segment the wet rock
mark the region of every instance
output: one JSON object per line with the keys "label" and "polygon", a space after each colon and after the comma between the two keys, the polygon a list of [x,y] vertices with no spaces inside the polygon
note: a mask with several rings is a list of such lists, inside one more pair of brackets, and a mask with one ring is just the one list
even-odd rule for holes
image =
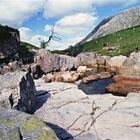
{"label": "wet rock", "polygon": [[63,74],[62,73],[63,81],[69,83],[73,83],[78,80],[78,79],[80,75],[78,73],[74,72],[67,72]]}
{"label": "wet rock", "polygon": [[99,79],[105,79],[111,77],[111,76],[110,72],[103,72],[99,74],[98,73]]}
{"label": "wet rock", "polygon": [[136,76],[120,75],[116,75],[118,76],[114,76],[112,79],[114,83],[111,84],[106,87],[107,92],[118,95],[122,95],[126,96],[129,92],[136,92],[136,93],[140,92],[140,77]]}
{"label": "wet rock", "polygon": [[80,81],[83,83],[88,83],[99,79],[99,76],[95,74],[96,75],[90,75],[86,77],[85,77]]}
{"label": "wet rock", "polygon": [[59,140],[51,128],[48,127],[44,122],[39,119],[32,116],[18,111],[12,110],[4,110],[0,109],[0,139],[5,140],[21,140],[26,139],[51,140]]}
{"label": "wet rock", "polygon": [[124,84],[117,83],[113,83],[111,84],[106,87],[106,91],[115,95],[120,95],[125,96],[129,95],[127,94],[131,92],[137,93],[140,93],[140,87],[136,87],[124,85]]}
{"label": "wet rock", "polygon": [[121,84],[128,86],[139,87],[140,85],[140,77],[138,76],[131,76],[123,75],[120,75],[116,76],[112,78],[113,82]]}
{"label": "wet rock", "polygon": [[53,82],[61,82],[72,83],[78,80],[80,76],[80,74],[75,72],[76,71],[70,71],[72,72],[67,71],[65,72],[60,72],[53,74],[49,73],[51,74],[48,74],[45,76],[43,78],[46,83]]}

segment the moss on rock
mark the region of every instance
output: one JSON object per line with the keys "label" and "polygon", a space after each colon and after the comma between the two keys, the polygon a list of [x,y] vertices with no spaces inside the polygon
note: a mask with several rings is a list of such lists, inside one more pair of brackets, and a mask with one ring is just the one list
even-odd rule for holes
{"label": "moss on rock", "polygon": [[5,119],[1,119],[0,122],[0,140],[20,140],[20,135],[18,129],[18,127],[16,127],[15,122],[11,120]]}
{"label": "moss on rock", "polygon": [[0,140],[22,140],[20,139],[29,140],[59,140],[56,135],[53,131],[52,129],[47,126],[46,127],[46,123],[39,119],[32,116],[28,114],[24,113],[14,110],[4,110],[0,109]]}
{"label": "moss on rock", "polygon": [[31,138],[32,136],[32,140],[47,140],[45,139],[50,140],[58,140],[57,136],[55,135],[51,129],[47,129],[47,128],[46,124],[42,121],[36,118],[32,118],[28,120],[21,126],[21,132],[23,136],[23,137],[27,138],[26,137],[30,138],[29,137]]}

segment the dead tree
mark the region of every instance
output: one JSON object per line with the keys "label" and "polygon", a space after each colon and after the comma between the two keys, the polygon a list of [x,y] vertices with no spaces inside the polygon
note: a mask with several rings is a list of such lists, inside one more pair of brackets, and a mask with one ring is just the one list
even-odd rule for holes
{"label": "dead tree", "polygon": [[60,38],[55,35],[56,33],[55,31],[54,33],[54,28],[50,31],[50,35],[47,41],[42,40],[44,39],[39,38],[40,42],[40,47],[44,49],[45,48],[47,47],[52,40],[57,41],[61,41],[61,38]]}

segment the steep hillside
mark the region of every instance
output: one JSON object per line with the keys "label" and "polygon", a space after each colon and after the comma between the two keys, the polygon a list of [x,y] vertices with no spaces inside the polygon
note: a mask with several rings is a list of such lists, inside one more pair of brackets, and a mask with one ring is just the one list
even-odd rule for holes
{"label": "steep hillside", "polygon": [[30,50],[33,49],[38,50],[36,49],[40,49],[39,48],[31,44],[26,42],[20,41],[20,46]]}
{"label": "steep hillside", "polygon": [[82,44],[86,42],[90,41],[96,38],[102,37],[106,35],[126,29],[131,28],[135,26],[140,25],[140,7],[136,7],[138,8],[135,8],[128,10],[122,12],[114,16],[113,16],[106,18],[102,21],[98,25],[94,30],[81,41],[77,44]]}
{"label": "steep hillside", "polygon": [[113,56],[118,55],[128,55],[132,52],[135,51],[139,51],[140,49],[140,25],[135,27],[127,29],[114,33],[105,36],[100,38],[95,39],[91,41],[85,43],[81,45],[73,46],[75,47],[70,47],[70,48],[63,51],[56,52],[59,53],[66,54],[70,55],[75,56],[81,52],[85,52],[92,51],[99,53],[103,55],[109,55]]}

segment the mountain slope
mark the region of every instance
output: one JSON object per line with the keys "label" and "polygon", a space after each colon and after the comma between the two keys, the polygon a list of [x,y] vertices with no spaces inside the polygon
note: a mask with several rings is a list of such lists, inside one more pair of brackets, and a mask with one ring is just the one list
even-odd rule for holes
{"label": "mountain slope", "polygon": [[135,26],[140,25],[140,7],[136,7],[138,8],[135,8],[128,10],[122,12],[114,16],[113,16],[106,18],[102,21],[98,25],[94,30],[81,41],[76,45],[82,44],[86,42],[90,41],[96,38],[102,37],[106,35],[126,29],[131,28]]}
{"label": "mountain slope", "polygon": [[80,53],[83,52],[88,52],[90,51],[102,54],[103,55],[109,55],[113,56],[118,55],[129,55],[131,52],[136,51],[140,51],[140,25],[138,26],[137,26],[127,29],[116,32],[102,37],[94,39],[88,42],[84,43],[81,45],[74,46],[62,51],[56,51],[55,53],[67,54],[68,55],[75,56]]}
{"label": "mountain slope", "polygon": [[39,48],[27,42],[20,41],[20,46],[30,50],[33,49],[38,50]]}

